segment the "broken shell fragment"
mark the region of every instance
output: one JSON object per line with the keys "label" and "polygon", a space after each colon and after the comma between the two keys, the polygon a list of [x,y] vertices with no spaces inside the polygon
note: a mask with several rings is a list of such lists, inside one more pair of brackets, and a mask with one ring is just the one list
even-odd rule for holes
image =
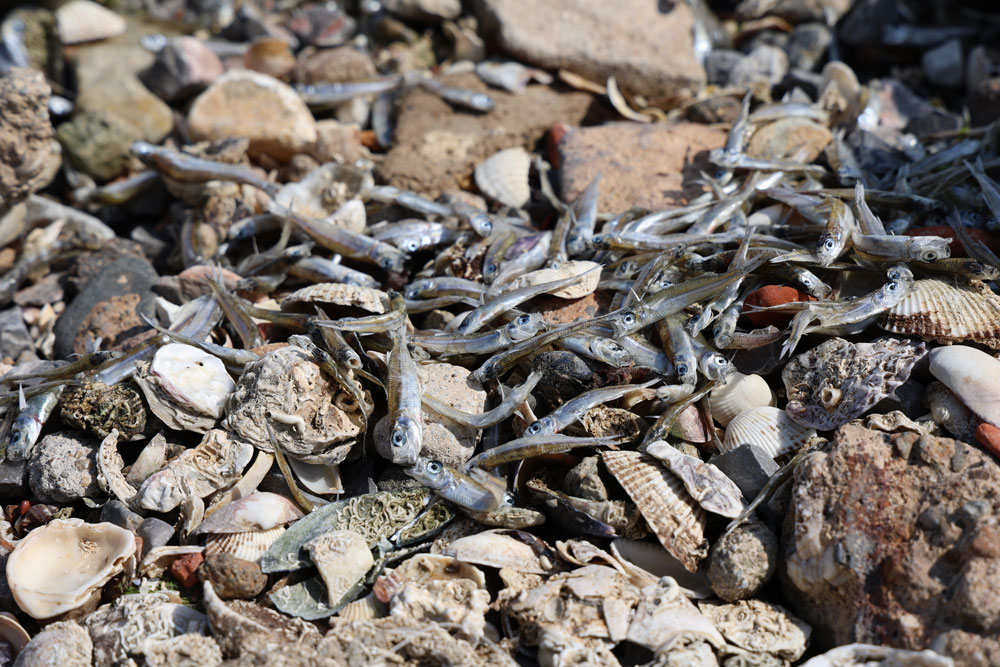
{"label": "broken shell fragment", "polygon": [[335,465],[314,464],[301,461],[292,457],[288,457],[288,463],[300,484],[310,492],[319,495],[342,494],[344,490],[339,471],[339,467]]}
{"label": "broken shell fragment", "polygon": [[942,343],[976,342],[995,349],[1000,348],[1000,298],[984,283],[958,284],[941,280],[917,280],[904,298],[886,312],[879,322],[881,328],[894,333],[917,336]]}
{"label": "broken shell fragment", "polygon": [[816,436],[816,430],[801,425],[792,420],[783,410],[768,406],[762,406],[742,412],[733,419],[727,427],[721,450],[726,453],[742,444],[752,444],[760,447],[774,458],[795,451]]}
{"label": "broken shell fragment", "polygon": [[548,293],[553,296],[566,299],[582,298],[594,292],[600,281],[600,271],[596,270],[600,265],[594,262],[586,261],[571,260],[562,263],[557,268],[545,268],[523,274],[514,280],[505,290],[514,290],[524,287],[538,285],[577,276],[582,276],[577,282]]}
{"label": "broken shell fragment", "polygon": [[236,500],[220,508],[198,526],[192,534],[202,534],[206,533],[223,534],[251,531],[263,531],[286,525],[302,517],[302,513],[291,500],[283,496],[267,492],[258,492]]}
{"label": "broken shell fragment", "polygon": [[523,207],[530,200],[530,190],[528,180],[530,165],[530,155],[520,146],[499,151],[477,166],[474,173],[476,184],[481,192],[488,197],[506,206],[518,209]]}
{"label": "broken shell fragment", "polygon": [[511,533],[531,537],[529,534],[518,531],[490,530],[460,538],[446,547],[441,553],[462,562],[496,568],[510,568],[523,573],[532,574],[547,574],[555,568],[554,554],[545,547],[543,543],[534,538],[548,553],[538,553],[536,546],[511,536]]}
{"label": "broken shell fragment", "polygon": [[221,360],[193,346],[171,343],[161,347],[146,370],[137,374],[136,380],[143,392],[152,411],[170,428],[204,433],[211,429],[222,415],[226,400],[232,391],[235,385]]}
{"label": "broken shell fragment", "polygon": [[1000,425],[1000,361],[984,352],[971,347],[955,345],[955,346],[936,348],[930,352],[930,372],[947,387],[971,410],[982,419],[996,426]]}
{"label": "broken shell fragment", "polygon": [[55,519],[31,532],[17,544],[7,561],[6,574],[15,601],[24,612],[36,619],[46,619],[80,607],[99,596],[101,589],[111,578],[124,571],[129,561],[135,554],[135,538],[131,532],[110,523],[87,524],[81,519]]}
{"label": "broken shell fragment", "polygon": [[339,306],[349,306],[362,309],[371,313],[380,314],[386,312],[385,308],[388,301],[388,295],[380,290],[372,288],[342,283],[317,283],[297,290],[285,297],[281,303],[282,310],[286,310],[306,304],[331,304]]}
{"label": "broken shell fragment", "polygon": [[646,451],[651,456],[661,460],[683,483],[689,494],[704,510],[732,518],[739,516],[745,508],[742,492],[737,485],[718,468],[710,463],[704,462],[697,458],[683,453],[663,440],[649,444]]}
{"label": "broken shell fragment", "polygon": [[728,642],[740,648],[757,653],[769,653],[786,660],[797,660],[805,651],[811,631],[810,626],[792,615],[780,606],[759,600],[742,600],[732,604],[709,602],[700,602],[697,607],[712,621]]}
{"label": "broken shell fragment", "polygon": [[335,530],[322,534],[305,545],[326,586],[328,605],[333,606],[342,606],[341,602],[359,583],[374,564],[374,560],[365,538],[357,532],[346,530]]}
{"label": "broken shell fragment", "polygon": [[925,399],[934,422],[941,426],[957,439],[967,442],[973,442],[975,432],[981,421],[952,391],[939,381],[928,383],[925,394]]}
{"label": "broken shell fragment", "polygon": [[749,409],[764,406],[774,406],[774,396],[766,380],[757,374],[745,375],[736,371],[730,378],[728,382],[713,389],[709,396],[709,404],[712,416],[721,426],[726,426],[739,414]]}

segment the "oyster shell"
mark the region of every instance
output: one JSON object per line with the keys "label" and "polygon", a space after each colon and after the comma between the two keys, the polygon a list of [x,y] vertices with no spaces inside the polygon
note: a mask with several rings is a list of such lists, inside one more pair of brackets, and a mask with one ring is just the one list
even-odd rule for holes
{"label": "oyster shell", "polygon": [[105,39],[124,33],[127,27],[127,21],[121,16],[90,0],[72,0],[58,8],[55,13],[58,26],[60,40],[64,45],[68,45]]}
{"label": "oyster shell", "polygon": [[740,488],[716,466],[684,453],[663,440],[651,443],[647,446],[646,453],[662,461],[683,483],[689,494],[704,510],[732,518],[739,516],[746,506]]}
{"label": "oyster shell", "polygon": [[6,577],[14,598],[21,610],[36,619],[50,618],[82,606],[99,597],[101,589],[111,578],[124,571],[135,553],[135,539],[131,532],[110,523],[87,524],[81,519],[56,519],[32,531],[15,546],[6,563]]}
{"label": "oyster shell", "polygon": [[180,665],[186,665],[202,667],[215,667],[223,662],[223,658],[220,647],[212,638],[197,633],[188,633],[165,639],[147,640],[143,646],[144,666],[149,667],[174,667]]}
{"label": "oyster shell", "polygon": [[[441,551],[442,555],[452,557],[459,561],[496,568],[511,568],[523,573],[544,574],[551,572],[555,566],[555,555],[539,540],[529,534],[514,530],[491,530],[463,537],[454,541]],[[511,536],[516,534],[520,539]]]}
{"label": "oyster shell", "polygon": [[657,463],[652,457],[633,451],[604,451],[601,455],[605,465],[635,503],[663,546],[691,572],[696,572],[699,562],[708,554],[708,544],[704,535],[706,520],[704,511],[688,494],[680,480]]}
{"label": "oyster shell", "polygon": [[927,351],[924,343],[913,345],[907,340],[883,338],[870,343],[852,343],[840,338],[832,338],[791,360],[785,367],[782,374],[788,400],[785,410],[787,416],[802,426],[825,430],[832,430],[863,414],[907,380],[914,365]]}
{"label": "oyster shell", "polygon": [[328,604],[332,606],[342,606],[345,597],[354,590],[374,564],[374,559],[364,536],[356,532],[348,530],[333,530],[314,538],[305,545],[325,584]]}
{"label": "oyster shell", "polygon": [[475,582],[478,587],[486,589],[485,574],[475,566],[448,556],[437,554],[417,554],[384,574],[376,581],[375,590],[376,595],[382,602],[387,602],[403,588],[409,582],[421,587],[433,580],[467,579]]}
{"label": "oyster shell", "polygon": [[930,354],[930,372],[947,387],[976,415],[995,426],[1000,425],[1000,361],[981,350],[965,346],[950,346],[933,349]]}
{"label": "oyster shell", "polygon": [[343,283],[316,283],[295,291],[284,298],[281,303],[282,310],[288,310],[293,306],[298,306],[302,304],[323,303],[360,308],[371,313],[380,314],[385,312],[385,305],[388,301],[388,295],[384,292],[377,289]]}
{"label": "oyster shell", "polygon": [[717,387],[709,394],[709,405],[712,416],[721,426],[727,426],[738,414],[752,408],[764,406],[773,406],[775,402],[774,396],[766,380],[757,374],[745,375],[736,371],[726,384]]}
{"label": "oyster shell", "polygon": [[292,501],[282,495],[266,492],[257,492],[231,502],[215,511],[212,515],[203,521],[192,534],[225,534],[252,531],[265,531],[286,525],[301,518],[303,514]]}
{"label": "oyster shell", "polygon": [[1000,298],[986,285],[978,281],[967,284],[955,284],[941,280],[916,280],[914,285],[903,300],[888,310],[878,323],[881,328],[894,333],[917,336],[942,343],[950,343],[968,341],[980,343],[995,349],[1000,349]]}
{"label": "oyster shell", "polygon": [[528,180],[530,165],[530,155],[520,146],[499,151],[476,167],[474,174],[477,187],[484,195],[506,206],[518,209],[523,207],[530,200],[530,190]]}
{"label": "oyster shell", "polygon": [[89,632],[75,621],[59,621],[48,625],[27,644],[18,656],[17,665],[57,665],[73,667],[93,664],[93,645]]}
{"label": "oyster shell", "polygon": [[179,430],[189,430],[204,433],[211,429],[222,415],[226,401],[235,385],[221,360],[193,346],[171,343],[158,349],[151,363],[136,375],[135,380],[143,392],[152,411],[169,427]]}
{"label": "oyster shell", "polygon": [[470,579],[431,580],[420,585],[408,581],[402,589],[390,602],[390,617],[406,621],[408,625],[430,622],[441,623],[457,629],[459,636],[475,642],[483,638],[486,623],[485,616],[490,604],[490,594]]}
{"label": "oyster shell", "polygon": [[[357,170],[339,163],[327,163],[312,170],[300,180],[283,185],[275,197],[275,203],[308,218],[319,219],[360,234],[364,229],[366,221],[364,206],[357,196],[375,184],[369,170]],[[354,210],[344,211],[349,208]]]}
{"label": "oyster shell", "polygon": [[660,581],[641,590],[642,595],[628,628],[627,640],[659,653],[668,652],[676,645],[696,639],[706,642],[716,649],[724,647],[726,642],[711,620],[707,617],[684,595],[676,581],[669,577],[664,577]]}
{"label": "oyster shell", "polygon": [[802,667],[873,667],[877,665],[908,667],[954,667],[954,660],[950,657],[940,655],[929,649],[917,651],[860,643],[853,643],[834,648],[821,655],[816,656],[803,663]]}
{"label": "oyster shell", "polygon": [[799,449],[816,435],[816,430],[801,425],[792,420],[783,410],[768,406],[762,406],[742,412],[727,425],[725,437],[720,448],[721,452],[727,452],[743,444],[755,444],[775,458]]}
{"label": "oyster shell", "polygon": [[736,646],[750,651],[771,653],[785,660],[797,660],[805,651],[811,631],[810,626],[792,615],[780,606],[759,600],[743,600],[733,603],[699,602],[698,607],[714,624],[726,639]]}
{"label": "oyster shell", "polygon": [[203,604],[212,633],[226,657],[234,657],[240,655],[246,643],[255,637],[262,636],[270,646],[277,648],[281,645],[303,642],[315,643],[319,633],[312,624],[296,618],[290,618],[280,613],[251,602],[240,600],[223,602],[215,592],[210,581],[206,580],[203,584]]}
{"label": "oyster shell", "polygon": [[106,437],[113,429],[117,429],[126,440],[143,433],[147,422],[147,412],[140,393],[129,385],[124,384],[106,385],[102,383],[87,383],[81,386],[67,388],[59,403],[60,415],[66,423],[76,429],[89,431],[101,438]]}
{"label": "oyster shell", "polygon": [[553,296],[568,299],[581,298],[595,292],[600,281],[600,271],[596,270],[600,265],[594,262],[588,261],[571,260],[562,263],[556,268],[543,268],[519,276],[506,287],[505,291],[513,290],[528,286],[532,286],[582,275],[583,277],[577,282],[549,293]]}

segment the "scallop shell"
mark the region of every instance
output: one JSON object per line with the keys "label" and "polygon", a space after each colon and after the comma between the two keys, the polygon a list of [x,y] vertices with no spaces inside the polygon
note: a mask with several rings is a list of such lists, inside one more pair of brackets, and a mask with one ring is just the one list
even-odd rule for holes
{"label": "scallop shell", "polygon": [[113,577],[124,571],[129,561],[135,554],[135,539],[131,532],[110,523],[87,524],[80,518],[54,520],[32,531],[23,539],[19,541],[7,560],[6,575],[13,597],[21,610],[36,619],[46,619],[82,606],[99,594],[103,586]]}
{"label": "scallop shell", "polygon": [[538,285],[585,274],[578,282],[549,293],[553,296],[568,299],[581,298],[595,292],[600,281],[600,270],[596,270],[600,265],[594,262],[586,261],[567,261],[555,268],[544,268],[524,274],[515,279],[506,290],[514,290],[522,287]]}
{"label": "scallop shell", "polygon": [[475,168],[475,181],[480,191],[488,197],[510,207],[520,209],[530,200],[530,190],[528,179],[530,164],[530,155],[520,146],[499,151]]}
{"label": "scallop shell", "polygon": [[978,282],[966,285],[955,285],[943,280],[916,280],[912,289],[902,301],[887,311],[878,324],[889,332],[915,336],[943,343],[970,341],[977,342],[995,349],[1000,349],[1000,298],[985,285]]}
{"label": "scallop shell", "polygon": [[1000,361],[981,350],[965,346],[956,346],[937,348],[930,352],[930,372],[954,393],[977,416],[995,426],[1000,426]]}
{"label": "scallop shell", "polygon": [[73,0],[56,10],[56,16],[61,43],[67,45],[105,39],[124,33],[127,28],[127,22],[123,17],[90,0]]}
{"label": "scallop shell", "polygon": [[287,497],[267,492],[257,492],[231,502],[217,510],[200,524],[192,534],[225,534],[252,531],[267,531],[290,523],[302,517],[303,513]]}
{"label": "scallop shell", "polygon": [[300,289],[288,295],[282,302],[281,306],[284,311],[290,306],[305,303],[324,303],[357,307],[372,313],[381,314],[386,312],[385,305],[388,301],[388,295],[380,290],[359,286],[340,283],[317,283]]}
{"label": "scallop shell", "polygon": [[229,554],[240,559],[258,563],[263,555],[286,530],[284,526],[279,526],[266,530],[259,530],[218,534],[209,534],[206,539],[204,552],[205,556],[215,554]]}
{"label": "scallop shell", "polygon": [[368,595],[352,602],[343,607],[338,615],[341,618],[350,621],[361,621],[374,619],[384,616],[385,612],[381,604],[376,598],[373,592]]}
{"label": "scallop shell", "polygon": [[697,571],[699,563],[708,554],[708,544],[704,535],[706,519],[704,510],[691,498],[678,478],[657,463],[654,458],[634,451],[604,451],[601,455],[605,465],[636,505],[665,548],[691,572]]}
{"label": "scallop shell", "polygon": [[965,442],[974,442],[974,434],[981,421],[955,394],[942,383],[937,380],[928,384],[926,389],[925,398],[933,420],[948,431],[954,437]]}
{"label": "scallop shell", "polygon": [[743,412],[731,421],[726,430],[726,434],[721,447],[721,452],[727,452],[743,444],[752,444],[758,446],[775,458],[797,450],[816,435],[816,430],[802,426],[792,420],[783,410],[768,406],[761,406]]}
{"label": "scallop shell", "polygon": [[766,380],[757,374],[745,375],[736,371],[727,383],[716,388],[710,393],[709,404],[712,416],[720,425],[726,426],[739,414],[752,408],[775,405],[775,398]]}
{"label": "scallop shell", "polygon": [[649,455],[661,460],[683,483],[688,492],[701,507],[707,511],[731,518],[735,518],[741,514],[745,508],[742,492],[738,486],[718,468],[712,464],[702,461],[696,457],[688,455],[664,441],[660,440],[650,444],[646,450]]}

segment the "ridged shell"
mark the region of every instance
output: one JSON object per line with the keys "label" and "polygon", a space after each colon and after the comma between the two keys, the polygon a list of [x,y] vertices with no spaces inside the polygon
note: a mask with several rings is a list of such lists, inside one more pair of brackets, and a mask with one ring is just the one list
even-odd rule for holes
{"label": "ridged shell", "polygon": [[965,346],[956,346],[936,348],[929,354],[931,374],[946,386],[974,413],[982,419],[996,426],[1000,425],[1000,361],[981,350]]}
{"label": "ridged shell", "polygon": [[263,555],[270,547],[286,530],[284,526],[280,526],[267,530],[220,534],[209,534],[206,539],[204,552],[206,556],[213,554],[227,553],[241,559],[257,563]]}
{"label": "ridged shell", "polygon": [[123,17],[90,0],[73,0],[58,9],[56,15],[60,39],[63,44],[67,45],[104,39],[124,33],[127,28],[127,22]]}
{"label": "ridged shell", "polygon": [[795,451],[816,435],[816,429],[803,427],[791,420],[783,410],[768,406],[762,406],[745,411],[732,420],[726,430],[726,434],[721,448],[723,452],[729,451],[742,444],[755,444],[774,457]]}
{"label": "ridged shell", "polygon": [[290,294],[283,300],[281,305],[283,310],[289,306],[304,303],[327,303],[331,304],[357,307],[378,314],[384,313],[388,295],[380,290],[341,283],[318,283],[300,289]]}
{"label": "ridged shell", "polygon": [[912,289],[902,301],[888,311],[879,323],[882,328],[890,332],[916,336],[944,343],[972,341],[1000,350],[1000,298],[985,285],[978,282],[967,285],[954,285],[943,280],[917,280]]}
{"label": "ridged shell", "polygon": [[345,619],[349,621],[363,621],[381,617],[385,615],[384,610],[374,594],[375,593],[371,593],[366,596],[350,603],[343,607],[338,614],[339,618]]}
{"label": "ridged shell", "polygon": [[480,191],[486,196],[512,208],[522,208],[530,198],[530,190],[528,179],[530,164],[530,155],[522,148],[516,147],[499,151],[475,168],[475,181]]}
{"label": "ridged shell", "polygon": [[713,418],[722,426],[726,426],[739,414],[752,408],[774,405],[774,396],[766,380],[756,374],[746,375],[736,372],[726,384],[718,387],[712,391],[709,397],[709,404]]}
{"label": "ridged shell", "polygon": [[200,524],[193,534],[221,534],[267,530],[290,523],[302,517],[303,513],[286,497],[268,492],[257,492],[231,502],[220,508]]}
{"label": "ridged shell", "polygon": [[705,512],[688,494],[680,480],[656,462],[655,458],[633,451],[605,451],[601,454],[605,465],[633,501],[664,547],[691,572],[697,571],[699,562],[707,556],[708,544],[704,535],[706,520]]}

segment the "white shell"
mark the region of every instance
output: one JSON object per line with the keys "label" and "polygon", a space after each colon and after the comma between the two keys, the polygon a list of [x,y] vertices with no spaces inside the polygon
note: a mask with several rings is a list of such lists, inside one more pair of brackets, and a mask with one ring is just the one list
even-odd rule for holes
{"label": "white shell", "polygon": [[312,493],[320,495],[338,494],[344,491],[339,471],[339,466],[335,465],[314,464],[301,461],[292,457],[288,457],[288,462],[300,484]]}
{"label": "white shell", "polygon": [[248,531],[264,531],[290,523],[302,517],[303,513],[288,499],[280,495],[267,492],[258,492],[233,501],[217,510],[200,524],[193,534],[211,533],[215,534],[236,533]]}
{"label": "white shell", "polygon": [[731,450],[742,444],[752,444],[758,446],[775,458],[798,449],[816,435],[816,429],[803,427],[791,420],[783,410],[768,406],[763,406],[744,411],[736,416],[728,425],[721,449],[724,453]]}
{"label": "white shell", "polygon": [[891,332],[916,336],[945,343],[968,341],[978,342],[993,348],[1000,348],[1000,298],[982,283],[967,285],[958,285],[942,280],[918,280],[900,303],[889,309],[880,321],[879,327]]}
{"label": "white shell", "polygon": [[449,556],[463,562],[497,568],[511,568],[524,574],[548,574],[555,565],[546,557],[540,557],[531,546],[508,535],[503,531],[491,530],[460,538],[442,550],[442,555]]}
{"label": "white shell", "polygon": [[775,398],[766,380],[757,374],[745,375],[736,371],[727,383],[717,387],[710,393],[709,404],[712,416],[720,425],[726,426],[739,414],[752,408],[775,405]]}
{"label": "white shell", "polygon": [[933,375],[958,396],[961,401],[979,417],[995,426],[1000,426],[1000,361],[986,353],[971,347],[955,345],[955,346],[936,348],[929,353],[931,375]]}
{"label": "white shell", "polygon": [[334,226],[359,233],[363,232],[366,222],[365,206],[356,196],[375,183],[368,172],[361,173],[354,169],[338,163],[327,163],[312,170],[300,180],[283,185],[275,197],[275,203],[306,217],[326,221]]}
{"label": "white shell", "polygon": [[104,39],[124,33],[127,27],[127,22],[123,17],[90,0],[73,0],[56,10],[56,16],[61,43],[68,45]]}
{"label": "white shell", "polygon": [[588,273],[577,282],[549,293],[553,296],[569,299],[584,297],[594,292],[600,281],[600,265],[592,261],[565,261],[556,268],[544,268],[524,274],[515,279],[504,291],[509,291],[518,289],[522,287],[538,285]]}
{"label": "white shell", "polygon": [[372,592],[367,595],[344,606],[338,614],[338,617],[350,621],[363,621],[381,617],[385,615],[384,610]]}
{"label": "white shell", "polygon": [[796,661],[805,651],[812,628],[779,606],[760,600],[741,600],[734,603],[700,602],[697,607],[710,619],[728,642],[740,648],[757,653],[763,652],[770,653],[786,660]]}
{"label": "white shell", "polygon": [[[195,347],[183,344],[171,343],[161,347],[157,351],[149,368],[149,377],[155,377],[162,389],[181,407],[218,419],[222,416],[226,400],[236,385],[220,359]],[[169,421],[163,417],[157,409],[158,402],[150,401],[151,409],[169,425]],[[149,400],[149,393],[143,388]]]}
{"label": "white shell", "polygon": [[36,619],[49,618],[76,608],[86,603],[113,577],[123,571],[135,552],[135,538],[131,532],[110,523],[87,524],[80,518],[54,520],[32,531],[17,544],[7,561],[6,576],[13,596],[21,610]]}
{"label": "white shell", "polygon": [[528,180],[530,165],[530,156],[521,146],[502,150],[481,163],[475,170],[475,181],[480,191],[486,196],[507,206],[520,209],[530,200],[530,190]]}
{"label": "white shell", "polygon": [[364,537],[359,533],[348,530],[335,530],[322,534],[305,545],[323,580],[327,587],[328,604],[332,606],[337,604],[366,574],[374,564],[374,559]]}
{"label": "white shell", "polygon": [[204,553],[206,555],[226,553],[241,559],[258,563],[263,555],[286,530],[284,526],[279,526],[266,530],[257,530],[241,532],[220,534],[209,534],[206,539]]}
{"label": "white shell", "polygon": [[381,314],[385,312],[385,305],[388,301],[388,295],[380,290],[358,286],[339,283],[317,283],[300,289],[288,295],[282,302],[283,309],[292,304],[305,303],[328,303],[338,305],[357,307],[376,314]]}
{"label": "white shell", "polygon": [[801,667],[865,667],[871,665],[896,665],[900,667],[954,667],[954,660],[950,657],[940,655],[929,649],[915,651],[861,643],[853,643],[834,648],[821,655],[816,656],[803,663]]}
{"label": "white shell", "polygon": [[13,650],[13,657],[17,656],[31,638],[25,629],[20,625],[15,616],[7,612],[0,612],[0,638],[10,643]]}
{"label": "white shell", "polygon": [[739,487],[717,467],[692,456],[685,454],[665,441],[660,440],[649,444],[646,451],[649,455],[661,460],[683,483],[689,494],[704,510],[734,519],[741,514],[745,507],[742,493]]}

